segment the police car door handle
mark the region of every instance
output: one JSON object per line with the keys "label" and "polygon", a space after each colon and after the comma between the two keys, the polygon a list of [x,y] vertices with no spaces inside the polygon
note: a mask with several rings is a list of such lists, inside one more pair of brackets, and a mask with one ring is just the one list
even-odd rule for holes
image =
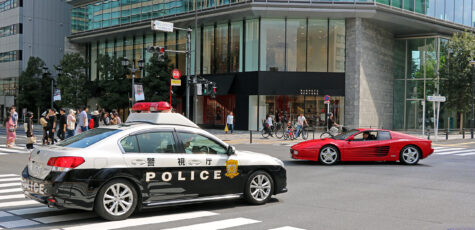
{"label": "police car door handle", "polygon": [[200,165],[201,163],[201,161],[197,160],[191,160],[189,163],[189,165]]}
{"label": "police car door handle", "polygon": [[132,165],[143,165],[147,162],[145,160],[141,159],[135,159],[131,161]]}

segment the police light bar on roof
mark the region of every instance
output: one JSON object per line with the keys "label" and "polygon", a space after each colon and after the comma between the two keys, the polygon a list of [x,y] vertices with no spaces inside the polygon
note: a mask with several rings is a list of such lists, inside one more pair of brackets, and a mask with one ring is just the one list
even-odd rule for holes
{"label": "police light bar on roof", "polygon": [[171,109],[170,103],[163,101],[160,102],[141,102],[137,103],[132,106],[132,111],[155,112],[158,112]]}
{"label": "police light bar on roof", "polygon": [[131,113],[128,117],[126,121],[126,123],[138,122],[142,122],[155,124],[162,125],[175,125],[186,126],[190,127],[199,128],[198,126],[187,118],[180,114],[176,113]]}

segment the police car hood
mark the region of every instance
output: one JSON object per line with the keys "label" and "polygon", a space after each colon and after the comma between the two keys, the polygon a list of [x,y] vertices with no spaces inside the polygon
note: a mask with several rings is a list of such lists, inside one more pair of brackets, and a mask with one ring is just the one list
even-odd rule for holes
{"label": "police car hood", "polygon": [[236,150],[235,155],[236,155],[240,165],[272,165],[281,166],[283,167],[284,165],[282,161],[274,157],[265,154],[249,151],[242,151]]}

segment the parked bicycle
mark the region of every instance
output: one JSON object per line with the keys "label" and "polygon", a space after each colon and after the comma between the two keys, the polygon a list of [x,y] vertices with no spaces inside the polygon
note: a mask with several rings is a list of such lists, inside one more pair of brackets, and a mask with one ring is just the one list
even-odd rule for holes
{"label": "parked bicycle", "polygon": [[281,122],[275,122],[274,125],[275,123],[274,131],[274,135],[279,139],[283,138],[283,137],[285,133],[285,128],[286,128],[284,124]]}
{"label": "parked bicycle", "polygon": [[264,138],[268,138],[269,136],[273,136],[274,130],[274,126],[269,126],[269,124],[265,121],[267,120],[263,120],[263,127],[265,127],[261,130],[261,134]]}

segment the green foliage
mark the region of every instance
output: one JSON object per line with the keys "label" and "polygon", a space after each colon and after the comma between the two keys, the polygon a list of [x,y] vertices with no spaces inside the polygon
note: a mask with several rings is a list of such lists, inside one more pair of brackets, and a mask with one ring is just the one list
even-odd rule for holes
{"label": "green foliage", "polygon": [[441,94],[447,97],[447,101],[443,105],[447,108],[461,113],[469,111],[472,101],[471,89],[472,75],[472,68],[468,62],[475,59],[475,34],[467,32],[456,34],[446,43],[441,41],[441,53],[439,74],[441,79],[440,82]]}
{"label": "green foliage", "polygon": [[56,103],[63,108],[80,108],[87,104],[87,100],[90,95],[87,89],[89,84],[85,71],[87,65],[85,61],[79,53],[72,53],[70,54],[66,54],[60,62],[60,66],[63,68],[62,74],[58,77],[57,82],[57,86],[61,91],[61,101]]}
{"label": "green foliage", "polygon": [[111,57],[107,55],[99,55],[96,61],[99,74],[99,78],[96,80],[97,84],[97,88],[96,95],[99,99],[99,103],[101,107],[107,110],[117,109],[121,108],[125,108],[129,106],[129,99],[131,92],[131,80],[126,78],[126,74],[128,74],[128,70],[127,70],[121,65],[122,58]]}
{"label": "green foliage", "polygon": [[[145,101],[170,101],[169,95],[172,66],[170,64],[170,60],[166,54],[162,59],[156,54],[154,54],[149,61],[145,67],[146,75],[142,80],[144,91],[145,97]],[[172,106],[175,107],[177,102],[175,98],[175,93],[172,96]]]}
{"label": "green foliage", "polygon": [[45,64],[40,58],[36,57],[30,57],[28,61],[27,67],[21,74],[19,78],[19,96],[18,94],[17,102],[20,108],[26,108],[30,111],[36,111],[37,106],[42,110],[50,107],[51,97],[51,75],[43,74],[42,68]]}

